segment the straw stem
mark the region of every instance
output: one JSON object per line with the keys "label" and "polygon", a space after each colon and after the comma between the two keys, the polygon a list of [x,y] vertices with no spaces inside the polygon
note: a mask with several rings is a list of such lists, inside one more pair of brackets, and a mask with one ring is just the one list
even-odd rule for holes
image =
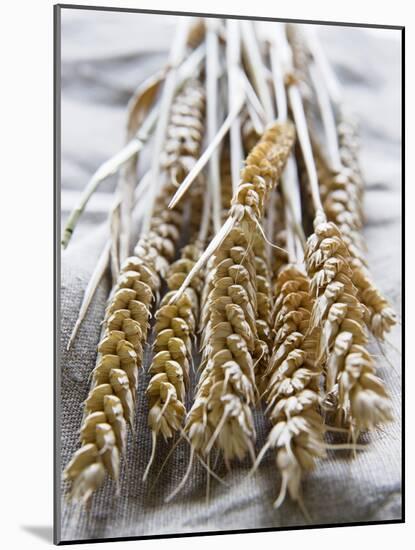
{"label": "straw stem", "polygon": [[[217,133],[218,119],[218,94],[219,72],[219,41],[217,31],[217,22],[213,20],[208,20],[207,25],[206,46],[207,50],[206,61],[206,77],[207,99],[207,136],[208,142],[212,141]],[[221,200],[220,179],[219,152],[216,148],[212,153],[208,163],[208,179],[212,197],[213,215],[213,224],[215,233],[219,230],[221,225]]]}
{"label": "straw stem", "polygon": [[142,236],[146,235],[149,231],[156,199],[161,184],[160,171],[160,161],[165,142],[171,107],[176,91],[176,83],[178,70],[178,66],[184,55],[186,48],[186,43],[189,25],[189,20],[187,17],[180,21],[172,47],[169,59],[171,69],[166,78],[163,93],[161,100],[160,109],[155,132],[155,140],[153,152],[153,160],[151,168],[153,182],[152,191],[149,198],[148,208],[143,221],[141,232]]}
{"label": "straw stem", "polygon": [[[230,110],[235,97],[240,91],[241,83],[240,72],[240,37],[239,22],[235,20],[228,20],[226,29],[227,31],[226,55],[228,78],[228,105]],[[242,152],[241,127],[239,115],[237,116],[232,123],[230,130],[231,166],[232,191],[235,192],[239,181],[243,153]]]}

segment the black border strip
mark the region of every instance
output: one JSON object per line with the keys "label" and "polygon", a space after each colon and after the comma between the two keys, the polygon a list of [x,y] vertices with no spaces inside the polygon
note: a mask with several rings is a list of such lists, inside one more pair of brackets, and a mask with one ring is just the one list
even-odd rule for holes
{"label": "black border strip", "polygon": [[405,37],[405,26],[401,31],[401,132],[401,166],[402,170],[401,181],[402,200],[401,205],[401,243],[402,257],[401,261],[402,285],[401,313],[402,321],[401,346],[402,350],[402,398],[401,409],[402,427],[401,429],[402,443],[401,473],[402,477],[402,519],[405,523],[406,503],[405,482],[406,478],[405,459],[406,455],[405,426],[406,402],[405,383],[406,385],[406,333],[405,329],[406,309],[406,295],[405,286],[406,282],[405,261],[405,194],[406,170],[406,116],[405,112],[406,94],[406,76]]}
{"label": "black border strip", "polygon": [[54,6],[53,14],[54,26],[53,40],[54,50],[53,54],[54,62],[53,85],[54,89],[53,102],[54,135],[53,146],[54,151],[53,170],[55,182],[53,189],[53,197],[54,211],[53,215],[54,235],[54,257],[53,261],[55,274],[53,294],[54,320],[54,348],[53,352],[54,362],[54,398],[53,402],[54,412],[54,435],[53,439],[54,451],[54,463],[53,467],[54,479],[54,506],[53,543],[59,544],[61,536],[61,502],[60,487],[61,465],[61,413],[60,406],[61,384],[60,351],[60,283],[61,279],[60,236],[60,225],[61,203],[60,197],[61,183],[61,10],[58,6]]}
{"label": "black border strip", "polygon": [[277,22],[285,22],[311,24],[321,25],[359,27],[396,30],[402,30],[405,26],[393,25],[387,25],[363,23],[345,22],[336,22],[320,20],[312,20],[288,18],[274,18],[268,17],[225,14],[215,14],[200,12],[188,12],[176,11],[158,10],[140,9],[120,7],[98,6],[67,4],[57,4],[60,8],[71,9],[77,9],[101,11],[136,13],[142,13],[166,15],[184,16],[188,16],[210,18],[220,18],[244,20],[251,20]]}
{"label": "black border strip", "polygon": [[[405,26],[295,19],[262,17],[171,11],[66,4],[54,4],[54,11],[54,136],[54,211],[53,215],[54,225],[54,350],[54,502],[54,515],[53,538],[54,544],[61,545],[177,538],[186,538],[190,537],[287,531],[342,527],[353,527],[398,524],[405,523],[406,502],[405,493],[405,357],[405,239],[405,98]],[[321,25],[396,30],[401,30],[401,70],[401,87],[402,95],[401,118],[402,208],[401,212],[402,222],[402,314],[402,426],[402,519],[293,526],[251,529],[213,531],[122,537],[87,539],[64,541],[60,540],[61,533],[60,486],[60,402],[58,398],[60,394],[60,355],[59,350],[60,306],[60,224],[61,152],[61,124],[60,115],[61,85],[61,9],[75,9],[101,11],[185,16],[278,22],[286,22]]]}
{"label": "black border strip", "polygon": [[319,524],[295,526],[290,526],[278,528],[266,528],[217,531],[198,532],[171,534],[166,534],[143,536],[119,537],[75,540],[71,541],[61,541],[55,544],[62,546],[64,545],[94,543],[112,542],[129,541],[163,539],[180,538],[188,538],[198,536],[206,536],[227,535],[244,534],[263,533],[268,532],[287,531],[310,530],[325,528],[352,527],[398,524],[404,523],[404,520],[380,520],[371,522],[353,522],[341,524]]}

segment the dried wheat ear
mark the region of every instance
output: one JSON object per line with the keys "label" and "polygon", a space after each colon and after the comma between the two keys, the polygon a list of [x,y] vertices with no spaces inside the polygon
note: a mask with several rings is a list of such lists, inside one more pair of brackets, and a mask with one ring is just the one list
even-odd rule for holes
{"label": "dried wheat ear", "polygon": [[[189,363],[192,359],[192,340],[194,340],[199,312],[199,297],[203,283],[200,276],[194,278],[192,284],[175,304],[169,304],[170,300],[200,256],[202,244],[197,237],[198,228],[202,214],[202,205],[203,179],[199,178],[198,184],[192,195],[190,203],[190,223],[189,232],[192,236],[192,242],[183,248],[179,259],[169,266],[166,275],[168,291],[163,298],[155,315],[156,321],[154,329],[154,356],[148,371],[152,375],[146,391],[149,398],[149,414],[148,421],[153,440],[153,451],[145,477],[154,457],[156,438],[161,433],[166,440],[173,436],[180,428],[186,412],[185,405],[186,391],[189,387]],[[177,186],[189,172],[200,153],[204,127],[204,116],[205,106],[204,93],[200,88],[200,95],[198,104],[189,104],[187,109],[181,108],[182,119],[173,116],[172,120],[176,125],[173,136],[181,143],[186,143],[187,158],[180,171],[175,174],[176,185],[170,199],[176,190]],[[180,154],[182,161],[186,155]],[[183,142],[184,137],[188,142]]]}
{"label": "dried wheat ear", "polygon": [[365,245],[362,233],[363,221],[362,203],[364,191],[364,187],[357,156],[358,143],[355,124],[341,116],[337,126],[341,158],[343,166],[341,172],[333,173],[330,169],[321,153],[316,152],[316,160],[319,171],[321,195],[325,212],[329,221],[334,222],[340,230],[351,255],[352,280],[358,291],[358,298],[365,307],[365,321],[374,336],[382,340],[396,323],[396,315],[389,303],[373,282],[365,257]]}
{"label": "dried wheat ear", "polygon": [[191,167],[198,155],[203,132],[204,100],[204,89],[196,79],[188,83],[177,97],[172,107],[170,123],[168,127],[163,164],[164,173],[167,179],[157,199],[149,233],[140,239],[134,251],[135,255],[127,259],[122,267],[119,279],[111,295],[104,319],[104,336],[98,346],[98,363],[93,375],[93,383],[85,404],[85,416],[81,429],[81,448],[76,452],[64,471],[64,478],[72,482],[71,495],[75,501],[86,502],[103,483],[107,471],[116,482],[119,476],[120,456],[125,452],[127,424],[133,427],[138,373],[142,364],[143,350],[147,337],[151,307],[161,284],[160,275],[164,276],[174,255],[182,221],[182,207],[175,211],[168,210],[167,206],[179,183]]}
{"label": "dried wheat ear", "polygon": [[365,322],[365,308],[358,298],[358,292],[352,281],[351,256],[340,231],[334,223],[325,221],[325,215],[321,220],[316,218],[315,233],[308,239],[305,254],[305,262],[308,274],[311,280],[311,291],[315,299],[309,329],[310,333],[322,327],[317,347],[316,364],[325,367],[325,408],[333,412],[337,423],[348,425],[353,432],[358,434],[362,430],[371,429],[392,418],[389,396],[382,381],[376,376],[374,362],[366,348],[367,334]]}
{"label": "dried wheat ear", "polygon": [[183,247],[179,259],[171,264],[166,275],[168,291],[164,296],[155,315],[156,321],[154,329],[154,356],[148,371],[151,376],[146,392],[149,399],[149,410],[148,423],[152,433],[152,454],[143,478],[146,478],[155,456],[157,435],[161,434],[167,440],[180,430],[186,413],[185,398],[190,386],[189,367],[192,357],[192,348],[196,337],[199,314],[200,295],[203,287],[203,279],[201,275],[196,276],[189,287],[175,304],[169,303],[176,290],[179,288],[201,254],[202,244],[198,237],[198,228],[202,214],[202,204],[203,182],[199,182],[191,198],[191,207],[189,232],[192,236],[191,243]]}
{"label": "dried wheat ear", "polygon": [[210,274],[207,280],[208,290],[202,310],[202,347],[203,351],[202,372],[196,393],[194,403],[187,417],[184,430],[194,452],[207,457],[214,446],[222,452],[226,465],[234,458],[243,459],[248,452],[254,458],[255,431],[251,408],[256,398],[256,388],[254,366],[257,350],[258,293],[258,281],[252,237],[257,230],[256,223],[263,217],[265,201],[269,193],[277,184],[294,140],[294,131],[292,125],[275,123],[269,128],[248,156],[245,167],[241,174],[241,180],[231,203],[230,216],[236,214],[238,221],[217,249],[210,261]]}
{"label": "dried wheat ear", "polygon": [[267,368],[262,375],[263,397],[266,403],[265,414],[273,425],[266,442],[257,460],[257,465],[268,448],[275,449],[276,465],[282,476],[281,492],[274,505],[276,508],[283,502],[287,491],[293,500],[301,503],[301,481],[303,473],[314,468],[317,459],[325,456],[324,425],[319,409],[319,378],[321,371],[315,364],[316,333],[309,335],[310,322],[314,301],[310,292],[309,278],[294,264],[287,264],[280,269],[275,285],[274,294],[276,298],[273,311],[273,329],[274,337],[271,356]]}
{"label": "dried wheat ear", "polygon": [[162,434],[165,440],[171,438],[180,428],[186,413],[185,402],[186,392],[189,388],[189,364],[192,359],[192,341],[195,337],[197,321],[199,312],[199,296],[203,283],[201,278],[197,276],[193,280],[191,285],[175,304],[168,304],[171,298],[199,257],[201,252],[200,246],[196,243],[187,245],[182,251],[180,258],[170,266],[166,278],[169,290],[163,298],[156,313],[154,350],[155,354],[148,371],[152,375],[146,391],[149,398],[149,416],[148,421],[153,437],[153,449],[155,449],[155,440],[158,434]]}
{"label": "dried wheat ear", "polygon": [[276,122],[270,125],[250,152],[245,161],[246,165],[241,172],[241,180],[231,203],[230,214],[234,214],[240,220],[248,223],[261,220],[265,209],[265,200],[269,195],[270,191],[276,186],[294,142],[295,136],[294,126],[289,121],[283,123]]}

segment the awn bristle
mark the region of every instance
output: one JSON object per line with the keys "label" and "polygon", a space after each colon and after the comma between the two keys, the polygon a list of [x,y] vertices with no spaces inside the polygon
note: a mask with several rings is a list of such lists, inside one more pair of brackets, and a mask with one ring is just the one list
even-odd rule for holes
{"label": "awn bristle", "polygon": [[169,263],[174,255],[182,221],[182,211],[169,211],[167,206],[177,187],[177,179],[187,173],[199,152],[202,137],[204,101],[203,88],[197,81],[190,81],[177,97],[173,105],[166,143],[166,157],[163,162],[163,167],[167,174],[168,180],[161,190],[156,202],[154,214],[149,233],[140,239],[134,251],[135,255],[127,259],[122,267],[118,281],[111,295],[104,319],[104,335],[98,346],[98,363],[94,370],[92,386],[85,404],[85,416],[81,429],[81,448],[76,452],[64,471],[64,477],[72,482],[71,495],[74,500],[86,503],[92,495],[104,482],[106,470],[116,482],[119,476],[120,456],[125,452],[127,425],[133,426],[138,373],[142,363],[143,347],[146,342],[152,303],[160,287],[160,276],[166,273]]}
{"label": "awn bristle", "polygon": [[380,423],[391,419],[390,401],[383,383],[376,375],[373,361],[366,349],[367,337],[364,319],[364,308],[358,298],[356,289],[351,280],[350,254],[338,228],[331,222],[320,221],[317,217],[314,234],[308,239],[305,254],[305,261],[308,274],[311,280],[310,290],[316,298],[310,322],[310,332],[321,326],[321,333],[317,349],[316,364],[326,366],[326,406],[336,411],[336,422],[347,424],[351,430],[359,431],[373,428]]}
{"label": "awn bristle", "polygon": [[268,369],[264,372],[265,386],[264,397],[267,405],[265,413],[273,425],[263,450],[271,448],[276,450],[276,464],[282,476],[281,492],[274,506],[279,506],[283,501],[287,491],[294,501],[301,502],[301,481],[303,473],[313,469],[318,458],[325,456],[324,423],[318,408],[319,404],[319,390],[318,377],[321,371],[314,366],[315,334],[309,337],[308,332],[313,305],[308,278],[295,265],[289,264],[280,269],[275,287],[274,328],[275,337]]}

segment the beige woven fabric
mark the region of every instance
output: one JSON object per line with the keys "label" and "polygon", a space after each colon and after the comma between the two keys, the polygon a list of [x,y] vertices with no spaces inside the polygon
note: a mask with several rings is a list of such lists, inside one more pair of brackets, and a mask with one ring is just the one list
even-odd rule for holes
{"label": "beige woven fabric", "polygon": [[[271,506],[278,493],[280,479],[276,472],[273,455],[269,453],[255,477],[246,479],[250,463],[239,464],[228,474],[219,460],[217,472],[231,485],[228,489],[212,479],[210,503],[206,503],[206,472],[200,465],[196,466],[184,490],[168,505],[163,500],[176,486],[185,472],[189,455],[187,445],[179,445],[151,494],[149,488],[169,448],[161,443],[154,467],[146,485],[141,480],[150,452],[150,432],[147,426],[148,407],[144,392],[149,376],[143,373],[140,381],[135,434],[129,436],[127,456],[123,463],[119,497],[115,496],[111,480],[95,495],[90,512],[79,511],[62,499],[61,540],[67,540],[278,527],[307,524],[299,510],[289,500],[276,512]],[[175,17],[63,9],[62,14],[62,222],[66,218],[80,190],[96,167],[122,144],[126,101],[136,85],[162,62],[175,24]],[[320,33],[345,89],[345,98],[361,120],[362,162],[367,184],[366,202],[368,255],[375,280],[400,314],[401,280],[400,64],[400,41],[388,39],[385,33],[399,35],[398,31],[372,31],[335,27],[321,27]],[[400,356],[387,347],[394,369],[379,357],[379,372],[391,392],[396,421],[386,429],[370,436],[371,445],[353,461],[346,452],[331,453],[304,483],[304,502],[315,524],[325,524],[396,519],[401,518],[401,441],[400,414],[401,392]],[[88,393],[88,377],[95,364],[96,349],[107,296],[110,289],[109,277],[102,282],[72,349],[67,353],[66,345],[78,311],[86,284],[106,238],[105,213],[111,202],[110,192],[116,180],[112,179],[104,184],[88,208],[68,250],[62,255],[61,308],[61,387],[57,389],[61,402],[61,468],[65,465],[78,446],[78,432],[82,415],[82,404]],[[263,443],[268,426],[257,411],[258,450]],[[400,347],[400,326],[390,337],[396,347]],[[142,168],[149,162],[144,154]],[[371,350],[378,355],[378,347]]]}

